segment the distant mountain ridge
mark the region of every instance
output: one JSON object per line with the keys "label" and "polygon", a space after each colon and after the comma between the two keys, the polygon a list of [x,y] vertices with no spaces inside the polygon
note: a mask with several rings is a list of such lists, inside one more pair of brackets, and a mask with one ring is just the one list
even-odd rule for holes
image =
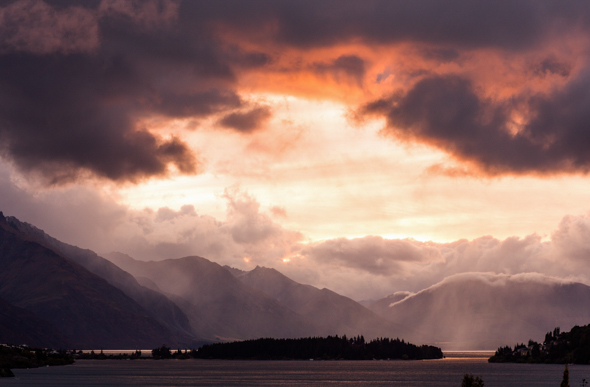
{"label": "distant mountain ridge", "polygon": [[295,282],[275,269],[258,266],[254,269],[247,272],[236,269],[231,270],[235,276],[245,284],[262,291],[293,310],[309,319],[322,328],[323,335],[356,335],[361,334],[369,338],[387,337],[393,334],[397,335],[408,332],[410,329],[387,320],[371,311],[350,298],[340,295],[328,289],[319,289],[310,285],[305,285]]}
{"label": "distant mountain ridge", "polygon": [[148,279],[177,302],[192,319],[193,326],[200,324],[200,330],[208,338],[254,339],[260,337],[293,338],[320,335],[364,335],[369,338],[397,336],[411,329],[387,320],[348,298],[331,291],[297,283],[274,269],[257,267],[249,272],[217,264],[200,257],[189,257],[159,261],[139,261],[119,252],[105,255],[122,268],[139,277]]}
{"label": "distant mountain ridge", "polygon": [[204,258],[195,256],[159,261],[139,261],[120,253],[111,253],[106,256],[120,267],[138,277],[145,277],[152,281],[164,292],[175,300],[190,318],[192,323],[205,338],[221,340],[228,339],[248,339],[262,337],[299,337],[320,334],[319,328],[310,321],[264,293],[246,285],[237,279],[225,268]]}
{"label": "distant mountain ridge", "polygon": [[[167,345],[190,347],[198,342],[252,339],[262,337],[292,338],[333,334],[363,334],[369,337],[395,335],[397,327],[353,301],[330,291],[296,283],[277,271],[261,268],[248,272],[225,268],[200,256],[152,262],[137,261],[119,254],[110,254],[110,261],[99,256],[94,252],[63,243],[30,224],[2,215],[0,219],[0,259],[4,269],[0,274],[0,294],[6,306],[8,320],[0,320],[0,326],[8,333],[12,315],[16,321],[18,314],[29,316],[29,328],[3,335],[8,340],[23,339],[33,345],[61,343],[79,348],[134,348]],[[271,281],[284,287],[282,296],[268,288],[261,290],[260,282]],[[39,337],[26,336],[33,330],[46,333]]]}
{"label": "distant mountain ridge", "polygon": [[398,292],[382,299],[366,303],[367,307],[329,290],[297,283],[274,269],[259,267],[249,271],[222,266],[197,256],[146,262],[137,260],[120,253],[112,253],[103,258],[93,252],[63,243],[31,225],[12,217],[4,217],[0,211],[0,341],[42,346],[69,346],[77,348],[154,348],[163,344],[193,348],[204,342],[252,339],[263,337],[288,338],[335,335],[378,337],[398,337],[419,344],[432,344],[448,349],[493,349],[506,343],[537,337],[556,326],[567,329],[575,325],[586,325],[590,320],[590,286],[533,273],[513,275],[486,273],[467,273],[454,275],[417,293]]}

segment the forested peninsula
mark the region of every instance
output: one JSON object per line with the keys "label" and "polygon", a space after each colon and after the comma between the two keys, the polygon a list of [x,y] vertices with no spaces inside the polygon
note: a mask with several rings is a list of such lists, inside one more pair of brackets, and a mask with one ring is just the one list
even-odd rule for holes
{"label": "forested peninsula", "polygon": [[418,346],[397,339],[381,338],[366,342],[363,336],[359,336],[352,338],[333,336],[329,336],[324,338],[316,337],[293,339],[281,339],[265,338],[227,343],[217,343],[202,346],[196,353],[194,357],[208,359],[238,359],[271,360],[370,360],[375,359],[379,360],[396,359],[410,360],[433,359],[439,359],[443,357],[442,350],[437,347],[424,345]]}
{"label": "forested peninsula", "polygon": [[560,328],[555,328],[552,332],[548,332],[545,336],[543,343],[539,343],[529,339],[528,345],[522,344],[515,345],[514,349],[509,346],[498,348],[495,354],[487,361],[492,362],[542,363],[572,364],[590,364],[590,325],[584,326],[575,326],[568,332],[560,332]]}
{"label": "forested peninsula", "polygon": [[35,368],[43,366],[65,365],[75,363],[72,355],[68,351],[47,349],[43,348],[33,348],[25,346],[20,346],[0,344],[0,377],[14,377],[11,369],[26,368]]}

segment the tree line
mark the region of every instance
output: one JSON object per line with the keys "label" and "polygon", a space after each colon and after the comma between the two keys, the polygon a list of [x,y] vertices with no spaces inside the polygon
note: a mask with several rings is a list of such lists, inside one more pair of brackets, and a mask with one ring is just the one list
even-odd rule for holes
{"label": "tree line", "polygon": [[540,343],[530,340],[526,346],[524,343],[515,345],[513,350],[511,346],[500,347],[489,360],[489,362],[555,363],[560,364],[574,363],[573,364],[590,364],[590,325],[584,326],[575,326],[568,332],[561,332],[558,327],[546,334],[544,342]]}
{"label": "tree line", "polygon": [[334,360],[410,359],[414,360],[427,359],[438,359],[443,357],[442,350],[437,347],[424,345],[418,346],[399,339],[381,338],[366,342],[363,336],[348,338],[344,336],[313,337],[293,339],[282,339],[266,338],[226,343],[216,343],[202,346],[195,354],[197,358],[222,359],[241,359],[274,360],[286,359],[293,360],[305,360],[309,359]]}

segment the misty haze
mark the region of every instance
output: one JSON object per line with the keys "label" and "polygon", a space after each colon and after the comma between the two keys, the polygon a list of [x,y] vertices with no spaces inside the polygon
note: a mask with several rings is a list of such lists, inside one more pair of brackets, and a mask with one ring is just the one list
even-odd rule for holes
{"label": "misty haze", "polygon": [[[20,385],[86,383],[92,363],[117,377],[100,381],[105,385],[130,385],[153,370],[163,386],[179,374],[205,385],[308,383],[401,383],[455,385],[484,382],[486,386],[581,384],[590,378],[590,212],[588,197],[590,190],[590,6],[584,2],[503,0],[487,3],[453,0],[192,1],[188,0],[0,0],[0,373]],[[334,365],[282,364],[294,360],[334,361]],[[365,362],[344,372],[339,360]],[[412,374],[392,360],[411,363]],[[299,376],[273,379],[272,372]],[[238,361],[260,361],[248,368]]]}

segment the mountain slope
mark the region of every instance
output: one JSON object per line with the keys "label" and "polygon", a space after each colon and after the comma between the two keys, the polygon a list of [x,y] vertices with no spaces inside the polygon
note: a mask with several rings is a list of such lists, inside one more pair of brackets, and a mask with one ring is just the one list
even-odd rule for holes
{"label": "mountain slope", "polygon": [[406,334],[408,330],[381,317],[349,298],[340,295],[328,289],[319,289],[309,285],[304,285],[296,282],[274,269],[258,266],[249,272],[233,271],[234,275],[245,284],[262,291],[288,307],[321,326],[324,335],[346,334],[350,336],[363,335],[368,338],[385,337],[395,337]]}
{"label": "mountain slope", "polygon": [[148,312],[122,292],[103,279],[60,254],[36,242],[34,238],[10,226],[0,212],[0,296],[13,305],[22,308],[51,323],[64,335],[71,345],[77,348],[148,348],[166,343],[177,344],[171,332],[152,318]]}
{"label": "mountain slope", "polygon": [[159,292],[140,285],[134,277],[106,259],[99,256],[94,252],[64,243],[48,235],[41,230],[27,223],[21,222],[13,217],[6,217],[6,222],[12,227],[24,233],[39,243],[57,252],[74,261],[93,273],[106,280],[112,285],[118,288],[144,308],[150,315],[162,325],[168,328],[178,336],[175,340],[178,340],[190,347],[194,337],[188,318],[176,304]]}
{"label": "mountain slope", "polygon": [[195,330],[204,338],[231,339],[248,339],[262,337],[295,337],[319,335],[319,328],[306,319],[262,292],[244,285],[228,271],[219,265],[200,257],[189,257],[148,262],[138,261],[119,253],[113,253],[106,256],[120,267],[136,276],[149,278],[164,292],[176,296],[175,301],[187,313]]}
{"label": "mountain slope", "polygon": [[435,343],[446,349],[493,349],[511,342],[520,342],[541,337],[547,332],[558,326],[567,329],[575,325],[583,325],[590,321],[590,287],[579,283],[568,282],[538,274],[529,274],[509,275],[485,273],[466,273],[452,276],[433,286],[408,297],[388,307],[383,316],[397,323],[415,327],[417,331],[406,338],[420,342]]}
{"label": "mountain slope", "polygon": [[54,325],[45,320],[39,318],[32,313],[22,308],[16,307],[0,297],[0,343],[17,345],[26,344],[30,346],[53,348],[69,348],[71,345],[66,337],[62,335]]}
{"label": "mountain slope", "polygon": [[401,292],[396,292],[385,297],[381,299],[366,303],[366,307],[372,311],[380,315],[386,314],[389,309],[389,306],[394,303],[398,302],[411,295],[413,293],[400,291]]}

